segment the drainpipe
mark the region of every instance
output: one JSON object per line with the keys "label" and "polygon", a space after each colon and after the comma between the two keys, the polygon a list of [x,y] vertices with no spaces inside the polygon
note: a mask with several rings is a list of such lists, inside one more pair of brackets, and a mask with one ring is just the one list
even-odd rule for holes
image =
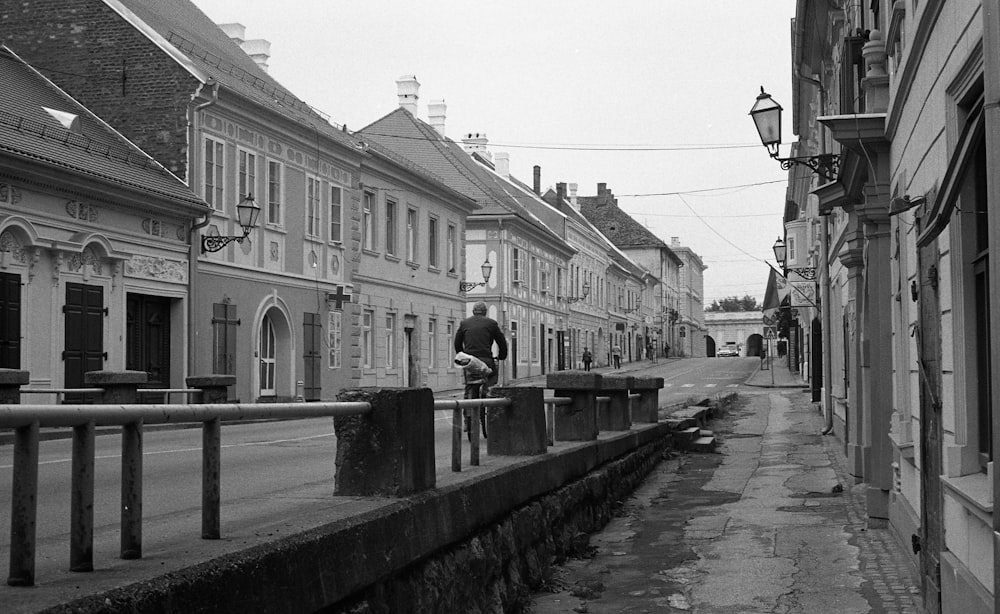
{"label": "drainpipe", "polygon": [[[194,240],[196,231],[208,225],[212,215],[209,211],[204,219],[192,225],[188,232],[189,250],[189,277],[187,318],[188,340],[188,375],[194,375],[197,371],[196,353],[195,349],[197,328],[194,324],[197,298],[196,281],[200,251],[200,242]],[[198,145],[196,141],[197,131],[195,125],[199,112],[208,107],[218,102],[219,83],[211,78],[204,85],[199,87],[194,96],[200,95],[203,86],[210,87],[208,100],[195,106],[190,112],[188,124],[188,185],[193,189],[197,182],[196,166],[193,162]]]}

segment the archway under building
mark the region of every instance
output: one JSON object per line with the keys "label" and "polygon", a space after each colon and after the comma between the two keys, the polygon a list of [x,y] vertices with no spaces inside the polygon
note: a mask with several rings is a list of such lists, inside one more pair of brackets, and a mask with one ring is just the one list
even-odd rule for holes
{"label": "archway under building", "polygon": [[716,357],[716,343],[714,339],[709,335],[705,335],[706,347],[706,357]]}
{"label": "archway under building", "polygon": [[747,338],[745,356],[761,356],[764,343],[763,335],[757,334],[752,334]]}

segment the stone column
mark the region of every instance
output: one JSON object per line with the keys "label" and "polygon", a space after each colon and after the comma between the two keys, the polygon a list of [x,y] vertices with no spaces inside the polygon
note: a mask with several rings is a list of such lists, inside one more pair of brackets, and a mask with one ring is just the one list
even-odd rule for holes
{"label": "stone column", "polygon": [[487,407],[487,451],[490,456],[524,456],[542,454],[546,452],[546,430],[544,400],[544,389],[540,387],[493,387],[491,391],[491,397],[503,397],[511,400],[511,405],[507,407]]}
{"label": "stone column", "polygon": [[[864,479],[864,410],[861,392],[863,381],[861,365],[862,353],[860,323],[859,303],[864,294],[863,257],[862,237],[859,230],[845,231],[846,238],[844,246],[839,255],[841,262],[848,270],[846,317],[848,325],[844,341],[847,347],[847,363],[846,367],[848,383],[846,415],[845,450],[848,472],[855,477]],[[857,224],[855,216],[850,216],[849,222],[853,227]]]}
{"label": "stone column", "polygon": [[337,443],[335,484],[335,494],[351,496],[403,496],[433,488],[435,483],[434,428],[434,406],[433,391],[428,388],[345,389],[337,394],[337,401],[368,402],[373,406],[366,414],[338,417],[334,418]]}
{"label": "stone column", "polygon": [[561,405],[555,407],[555,438],[560,441],[585,441],[596,440],[598,433],[596,404],[595,397],[602,387],[602,375],[591,371],[563,371],[547,375],[546,387],[553,390],[556,397],[569,397],[571,401],[570,405]]}
{"label": "stone column", "polygon": [[88,386],[103,388],[100,404],[136,404],[138,396],[137,390],[140,385],[146,383],[148,379],[147,373],[143,371],[92,371],[84,373],[84,383]]}
{"label": "stone column", "polygon": [[663,388],[665,380],[661,377],[634,377],[632,384],[632,392],[640,394],[641,397],[637,405],[632,408],[632,418],[633,422],[651,423],[658,423],[658,400],[659,390]]}
{"label": "stone column", "polygon": [[197,388],[201,390],[201,394],[200,403],[209,404],[216,404],[228,402],[228,388],[236,384],[236,377],[233,375],[227,375],[213,374],[203,376],[191,376],[186,378],[186,383],[189,388]]}
{"label": "stone column", "polygon": [[603,411],[598,410],[598,431],[626,431],[630,429],[631,423],[629,393],[633,383],[633,376],[609,375],[604,376],[602,382],[602,395],[610,398],[610,402],[605,406]]}

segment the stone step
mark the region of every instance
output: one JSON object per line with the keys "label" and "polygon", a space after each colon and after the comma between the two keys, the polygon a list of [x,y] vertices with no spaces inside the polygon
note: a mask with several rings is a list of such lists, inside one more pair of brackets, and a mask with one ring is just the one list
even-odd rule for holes
{"label": "stone step", "polygon": [[716,447],[717,442],[715,438],[711,436],[706,437],[699,437],[689,444],[689,450],[695,452],[714,452]]}
{"label": "stone step", "polygon": [[706,429],[700,429],[699,433],[701,437],[712,437],[714,436],[714,432],[710,430]]}

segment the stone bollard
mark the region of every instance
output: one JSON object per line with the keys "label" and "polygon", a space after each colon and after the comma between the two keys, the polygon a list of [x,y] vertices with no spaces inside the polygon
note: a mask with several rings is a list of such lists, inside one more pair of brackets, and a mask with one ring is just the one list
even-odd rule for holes
{"label": "stone bollard", "polygon": [[[142,510],[143,462],[142,423],[140,421],[122,425],[122,438],[120,520],[120,558],[125,559],[138,559],[142,557]],[[100,404],[135,404],[138,398],[137,387],[147,382],[149,376],[143,371],[92,371],[84,373],[84,383],[88,385],[103,388]],[[92,483],[88,497],[93,498]]]}
{"label": "stone bollard", "polygon": [[658,422],[658,400],[659,390],[663,388],[665,380],[661,377],[633,377],[632,391],[641,395],[639,402],[637,407],[633,407],[633,412],[632,416],[633,422],[654,423]]}
{"label": "stone bollard", "polygon": [[[202,539],[220,539],[221,535],[221,421],[216,418],[203,422],[202,430]],[[197,388],[201,390],[200,404],[219,404],[227,402],[229,387],[235,385],[236,379],[235,375],[212,374],[203,376],[191,376],[185,379],[188,388]]]}
{"label": "stone bollard", "polygon": [[372,410],[362,415],[335,417],[334,422],[337,441],[335,485],[335,494],[349,496],[403,496],[434,488],[436,474],[434,450],[434,404],[433,391],[429,388],[364,388],[343,390],[337,394],[337,401],[358,402],[370,402]]}
{"label": "stone bollard", "polygon": [[630,376],[608,374],[603,377],[601,395],[609,397],[610,401],[605,407],[604,411],[598,410],[598,427],[600,431],[626,431],[630,429],[631,425],[629,393],[634,377]]}
{"label": "stone bollard", "polygon": [[546,441],[547,437],[546,430],[544,400],[544,389],[539,387],[493,387],[490,397],[503,397],[511,400],[511,405],[507,407],[487,407],[487,451],[490,456],[525,456],[543,454],[547,451]]}
{"label": "stone bollard", "polygon": [[[37,421],[29,425],[16,428],[15,433],[11,493],[10,557],[7,584],[11,586],[33,586],[35,573],[36,533],[38,477],[39,429]],[[20,404],[20,386],[30,383],[29,371],[9,369],[0,369],[0,404]]]}
{"label": "stone bollard", "polygon": [[594,372],[582,371],[561,371],[547,375],[546,387],[554,390],[555,397],[570,397],[571,404],[556,406],[554,427],[556,438],[560,441],[586,441],[595,440],[598,434],[596,396],[602,388],[602,375]]}

